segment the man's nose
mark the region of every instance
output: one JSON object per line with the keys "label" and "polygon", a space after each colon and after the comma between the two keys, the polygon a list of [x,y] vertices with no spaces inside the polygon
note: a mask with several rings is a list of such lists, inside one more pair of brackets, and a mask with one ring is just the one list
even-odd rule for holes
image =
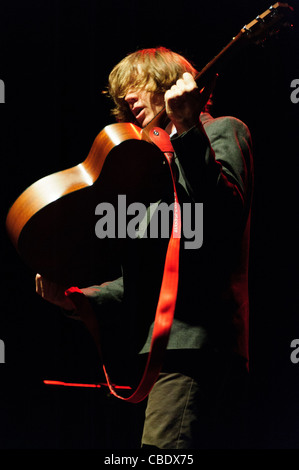
{"label": "man's nose", "polygon": [[138,102],[139,97],[137,91],[132,90],[128,90],[128,91],[125,96],[124,99],[129,105],[133,105],[137,100]]}

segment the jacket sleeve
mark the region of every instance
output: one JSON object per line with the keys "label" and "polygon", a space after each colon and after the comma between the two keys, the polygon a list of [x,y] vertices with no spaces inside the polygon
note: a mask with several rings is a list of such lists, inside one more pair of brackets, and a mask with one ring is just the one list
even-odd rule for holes
{"label": "jacket sleeve", "polygon": [[[84,288],[80,288],[81,293],[83,293],[87,301],[89,302],[97,316],[98,321],[100,326],[110,327],[117,324],[122,312],[124,291],[123,284],[123,277],[118,278],[118,279],[105,283]],[[69,312],[64,312],[69,318],[80,319],[80,312],[76,310]]]}
{"label": "jacket sleeve", "polygon": [[205,127],[201,124],[178,136],[174,136],[171,140],[184,181],[189,195],[194,202],[201,202],[207,205],[217,217],[219,223],[225,219],[226,223],[233,224],[242,217],[250,205],[252,186],[252,146],[250,133],[246,125],[241,121],[232,117],[224,117],[211,120]]}

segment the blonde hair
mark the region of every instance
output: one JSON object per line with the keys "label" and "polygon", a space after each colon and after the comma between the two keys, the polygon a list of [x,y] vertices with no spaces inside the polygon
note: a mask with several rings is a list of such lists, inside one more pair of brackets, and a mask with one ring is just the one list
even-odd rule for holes
{"label": "blonde hair", "polygon": [[184,72],[190,72],[194,77],[197,73],[196,69],[181,55],[163,47],[142,49],[128,55],[115,66],[109,76],[107,93],[112,99],[115,105],[111,112],[119,122],[133,122],[134,118],[124,98],[130,88],[137,89],[145,88],[149,91],[155,94],[163,94],[181,77]]}

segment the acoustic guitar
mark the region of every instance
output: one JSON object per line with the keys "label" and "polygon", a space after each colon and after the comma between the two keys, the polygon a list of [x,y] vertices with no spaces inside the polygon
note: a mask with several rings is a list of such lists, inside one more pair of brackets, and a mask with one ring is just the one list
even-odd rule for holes
{"label": "acoustic guitar", "polygon": [[[45,177],[34,183],[21,194],[9,210],[6,221],[6,226],[9,237],[23,260],[35,272],[39,272],[48,279],[67,285],[89,285],[95,281],[100,283],[114,278],[119,275],[119,258],[122,240],[109,238],[98,239],[95,234],[95,226],[98,219],[95,213],[96,206],[102,202],[112,203],[117,215],[118,205],[118,195],[126,195],[127,204],[136,201],[149,204],[162,198],[166,187],[171,184],[169,172],[164,155],[151,141],[148,133],[155,127],[166,128],[168,120],[165,108],[143,129],[131,123],[117,123],[105,127],[97,136],[86,159],[78,165]],[[290,25],[290,15],[294,9],[287,4],[278,2],[244,26],[240,31],[198,74],[195,78],[200,88],[204,87],[215,75],[229,58],[249,43],[261,43],[268,36],[276,33],[281,26]]]}

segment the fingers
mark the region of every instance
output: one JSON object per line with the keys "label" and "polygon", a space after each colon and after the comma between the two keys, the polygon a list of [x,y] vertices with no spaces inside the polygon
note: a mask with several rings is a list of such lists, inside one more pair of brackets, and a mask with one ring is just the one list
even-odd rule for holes
{"label": "fingers", "polygon": [[183,78],[178,79],[176,83],[165,93],[165,99],[173,99],[182,96],[185,92],[189,93],[198,89],[197,85],[193,77],[190,73],[186,72],[185,72],[182,77]]}
{"label": "fingers", "polygon": [[43,298],[53,303],[59,301],[63,298],[64,294],[64,288],[61,286],[51,281],[50,281],[39,274],[36,274],[35,280],[36,290],[37,294],[38,294]]}
{"label": "fingers", "polygon": [[38,273],[35,278],[36,293],[46,300],[48,300],[49,297],[51,297],[52,283],[43,277]]}
{"label": "fingers", "polygon": [[179,97],[186,93],[194,92],[200,95],[201,102],[206,103],[208,99],[212,93],[214,89],[218,75],[219,74],[215,74],[213,78],[209,81],[207,85],[199,91],[198,87],[194,78],[189,72],[185,72],[182,77],[183,78],[178,79],[176,83],[165,93],[165,99],[172,99],[176,97]]}
{"label": "fingers", "polygon": [[185,72],[180,80],[182,80],[184,83],[186,88],[189,89],[196,89],[198,88],[195,80],[192,74],[188,72]]}
{"label": "fingers", "polygon": [[72,302],[69,298],[65,296],[65,288],[58,284],[45,278],[38,273],[35,277],[36,293],[42,297],[45,300],[49,302],[66,310],[74,310],[74,306]]}
{"label": "fingers", "polygon": [[37,272],[35,279],[35,283],[36,293],[42,296],[43,296],[43,287],[42,276],[38,273]]}
{"label": "fingers", "polygon": [[188,130],[195,125],[198,125],[200,114],[208,101],[215,84],[215,79],[210,81],[201,91],[191,73],[185,72],[182,76],[165,94],[165,102],[166,112],[176,129],[179,135]]}

